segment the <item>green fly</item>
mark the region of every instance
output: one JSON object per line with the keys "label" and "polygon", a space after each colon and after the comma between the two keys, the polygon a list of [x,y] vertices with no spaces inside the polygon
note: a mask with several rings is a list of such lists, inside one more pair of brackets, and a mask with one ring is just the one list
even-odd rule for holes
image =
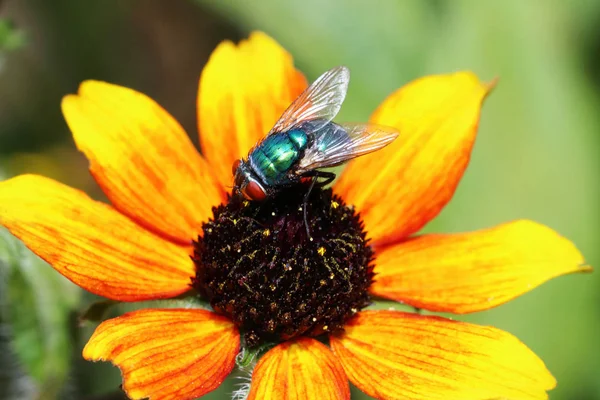
{"label": "green fly", "polygon": [[393,128],[371,124],[337,124],[331,120],[338,114],[346,95],[349,82],[349,69],[343,66],[339,66],[324,73],[290,105],[267,135],[250,150],[246,159],[236,160],[233,165],[234,183],[233,192],[253,201],[262,201],[275,195],[283,189],[310,181],[310,185],[305,200],[315,185],[323,186],[335,180],[335,173],[319,170],[340,165],[352,159],[378,150],[389,144],[398,136],[398,132]]}

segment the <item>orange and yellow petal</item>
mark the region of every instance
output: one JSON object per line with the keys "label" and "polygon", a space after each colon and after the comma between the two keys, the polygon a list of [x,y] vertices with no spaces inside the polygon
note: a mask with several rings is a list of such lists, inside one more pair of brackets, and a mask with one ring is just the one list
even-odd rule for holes
{"label": "orange and yellow petal", "polygon": [[98,295],[117,300],[132,301],[173,297],[189,290],[190,278],[194,273],[194,266],[189,257],[189,248],[176,245],[147,231],[107,205],[92,200],[84,193],[44,177],[32,175],[23,175],[0,183],[0,224],[5,226],[31,250],[50,264],[60,273],[81,287]]}
{"label": "orange and yellow petal", "polygon": [[466,313],[484,310],[501,304],[529,291],[548,280],[567,273],[590,271],[581,254],[571,242],[544,225],[525,220],[520,220],[488,229],[458,234],[435,234],[419,236],[387,248],[378,253],[375,270],[376,276],[370,291],[375,295],[429,310],[457,313]]}
{"label": "orange and yellow petal", "polygon": [[203,154],[210,163],[222,185],[226,187],[232,185],[233,179],[231,168],[234,160],[247,156],[249,151],[261,138],[265,136],[288,106],[307,86],[306,79],[294,66],[292,57],[273,39],[261,32],[255,32],[246,40],[240,42],[238,46],[229,41],[223,42],[215,49],[201,75],[197,105],[198,111],[198,124]]}
{"label": "orange and yellow petal", "polygon": [[325,345],[312,338],[304,337],[294,341],[286,342],[278,345],[267,352],[259,361],[253,371],[251,387],[248,400],[302,400],[306,399],[335,400],[350,399],[349,383],[345,373],[339,361]]}
{"label": "orange and yellow petal", "polygon": [[197,309],[148,309],[128,313],[100,324],[83,350],[84,358],[95,361],[110,361],[121,369],[123,380],[123,389],[131,399],[172,400],[192,400],[217,388],[233,369],[240,346],[239,332],[232,322],[209,311]]}
{"label": "orange and yellow petal", "polygon": [[474,74],[466,72],[453,74],[429,76],[411,82],[388,97],[372,115],[371,122],[394,127],[400,131],[400,136],[392,144],[372,155],[368,155],[352,161],[335,186],[335,191],[359,209],[375,245],[398,241],[417,231],[438,214],[452,196],[468,164],[477,129],[482,102],[492,86],[480,82]]}
{"label": "orange and yellow petal", "polygon": [[202,222],[212,216],[211,208],[223,201],[224,195],[211,174],[208,164],[198,153],[183,129],[172,116],[150,98],[131,89],[96,81],[87,81],[81,84],[78,94],[65,96],[62,103],[63,114],[72,132],[77,146],[89,159],[91,173],[116,208],[143,226],[180,243],[188,243],[198,235]]}
{"label": "orange and yellow petal", "polygon": [[538,357],[514,336],[493,327],[480,326],[433,316],[428,316],[392,311],[368,311],[359,313],[347,326],[344,333],[330,338],[332,350],[339,358],[350,380],[365,393],[378,399],[435,400],[477,400],[499,398],[529,400],[548,398],[546,391],[555,387],[555,380]]}

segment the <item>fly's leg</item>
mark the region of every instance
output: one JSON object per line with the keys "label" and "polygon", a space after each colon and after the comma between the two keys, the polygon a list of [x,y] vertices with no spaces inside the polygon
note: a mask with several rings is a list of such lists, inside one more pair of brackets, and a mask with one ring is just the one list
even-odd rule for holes
{"label": "fly's leg", "polygon": [[[308,172],[303,175],[303,177],[312,177],[311,183],[307,192],[304,197],[303,210],[303,217],[308,239],[312,240],[310,233],[307,217],[307,205],[309,197],[316,184],[318,188],[319,187],[323,187],[332,182],[336,177],[335,173],[314,170]],[[318,182],[318,178],[324,178],[324,180]]]}
{"label": "fly's leg", "polygon": [[309,197],[311,192],[314,187],[317,180],[317,175],[315,175],[312,179],[310,186],[305,196],[304,195],[303,213],[303,217],[306,230],[307,234],[307,236],[312,242],[312,237],[311,237],[307,219],[307,205]]}
{"label": "fly's leg", "polygon": [[[313,170],[303,173],[299,178],[313,178],[313,177],[317,179],[315,186],[319,187],[324,187],[330,183],[336,178],[336,174],[332,172]],[[324,180],[317,181],[322,178]]]}

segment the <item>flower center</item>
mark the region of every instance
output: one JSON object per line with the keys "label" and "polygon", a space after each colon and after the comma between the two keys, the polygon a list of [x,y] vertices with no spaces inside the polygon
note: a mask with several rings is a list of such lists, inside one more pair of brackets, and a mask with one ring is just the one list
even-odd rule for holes
{"label": "flower center", "polygon": [[229,202],[213,209],[214,218],[203,225],[203,235],[195,242],[194,259],[197,272],[192,284],[204,298],[208,299],[216,312],[227,316],[242,329],[247,346],[253,346],[265,341],[283,341],[302,335],[315,336],[340,330],[347,319],[370,303],[368,289],[373,279],[373,252],[366,239],[363,224],[358,215],[330,190],[313,189],[307,204],[307,216],[310,238],[307,234],[303,211],[306,188],[301,186],[281,192],[273,198],[260,202],[251,202],[231,197]]}

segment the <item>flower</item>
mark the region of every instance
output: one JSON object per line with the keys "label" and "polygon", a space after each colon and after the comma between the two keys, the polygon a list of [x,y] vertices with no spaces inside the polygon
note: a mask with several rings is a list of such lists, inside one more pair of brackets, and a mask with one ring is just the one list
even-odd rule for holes
{"label": "flower", "polygon": [[[90,159],[90,171],[113,205],[93,201],[86,194],[41,176],[20,176],[0,183],[0,222],[63,275],[90,292],[115,300],[130,301],[171,298],[187,292],[197,271],[192,258],[192,242],[214,216],[212,208],[228,201],[227,190],[232,180],[230,165],[256,143],[307,85],[304,76],[294,68],[292,59],[275,41],[260,32],[238,45],[225,41],[214,52],[201,76],[197,107],[202,155],[196,151],[180,125],[162,108],[146,96],[130,89],[95,81],[83,82],[77,95],[66,96],[61,106],[78,148]],[[375,255],[375,279],[368,289],[372,295],[425,309],[462,314],[488,309],[520,295],[556,276],[589,269],[575,246],[544,225],[522,220],[471,233],[414,235],[435,216],[451,198],[468,163],[475,138],[481,105],[493,85],[483,84],[470,72],[422,77],[391,94],[372,115],[371,122],[398,128],[403,137],[374,155],[352,160],[334,187],[335,194],[359,211]],[[494,328],[399,311],[353,310],[353,316],[345,321],[345,328],[328,335],[329,347],[311,336],[301,335],[275,345],[260,358],[253,371],[249,399],[349,399],[349,380],[368,395],[382,399],[478,399],[499,398],[544,399],[556,383],[540,359],[512,335]],[[193,399],[214,390],[234,368],[241,341],[238,326],[226,317],[203,309],[148,309],[132,312],[101,323],[82,352],[87,360],[110,360],[122,370],[124,391],[133,399]]]}

